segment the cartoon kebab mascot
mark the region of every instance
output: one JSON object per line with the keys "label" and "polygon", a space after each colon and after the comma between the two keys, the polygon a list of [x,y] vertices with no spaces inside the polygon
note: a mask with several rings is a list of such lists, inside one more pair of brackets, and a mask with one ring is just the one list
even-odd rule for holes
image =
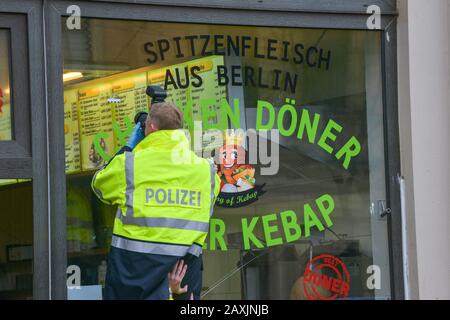
{"label": "cartoon kebab mascot", "polygon": [[238,193],[253,189],[255,188],[255,177],[254,179],[255,169],[249,164],[245,164],[246,156],[246,151],[242,145],[242,136],[237,134],[231,134],[227,132],[224,145],[219,150],[219,167],[218,174],[221,178],[221,193]]}

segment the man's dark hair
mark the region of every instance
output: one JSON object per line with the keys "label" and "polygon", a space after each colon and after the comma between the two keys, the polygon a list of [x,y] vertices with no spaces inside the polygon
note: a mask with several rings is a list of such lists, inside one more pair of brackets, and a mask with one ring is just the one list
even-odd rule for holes
{"label": "man's dark hair", "polygon": [[183,116],[181,112],[173,103],[166,102],[162,102],[151,105],[149,112],[150,121],[156,125],[159,130],[171,130],[178,129],[182,128]]}

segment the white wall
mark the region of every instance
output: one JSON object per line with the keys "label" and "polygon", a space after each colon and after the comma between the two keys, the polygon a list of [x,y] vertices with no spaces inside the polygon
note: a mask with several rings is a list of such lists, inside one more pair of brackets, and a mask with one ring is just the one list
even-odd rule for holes
{"label": "white wall", "polygon": [[[402,170],[407,184],[407,205],[410,227],[415,225],[415,243],[417,251],[412,253],[412,259],[417,254],[418,296],[413,294],[412,298],[429,299],[450,299],[450,146],[450,63],[449,44],[450,40],[449,17],[449,0],[424,1],[420,0],[398,0],[400,14],[398,27],[399,94],[400,134]],[[409,247],[414,247],[414,239],[409,242]]]}

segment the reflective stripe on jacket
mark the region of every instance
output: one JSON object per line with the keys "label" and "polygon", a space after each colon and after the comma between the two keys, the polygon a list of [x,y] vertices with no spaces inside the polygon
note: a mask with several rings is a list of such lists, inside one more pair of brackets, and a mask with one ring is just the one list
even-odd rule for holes
{"label": "reflective stripe on jacket", "polygon": [[132,151],[115,156],[107,166],[97,172],[92,181],[92,190],[103,202],[119,206],[115,219],[112,246],[130,251],[183,257],[187,252],[199,256],[209,229],[209,221],[213,211],[214,202],[220,187],[220,179],[215,172],[213,164],[195,155],[190,149],[189,142],[182,130],[160,130],[149,135]]}

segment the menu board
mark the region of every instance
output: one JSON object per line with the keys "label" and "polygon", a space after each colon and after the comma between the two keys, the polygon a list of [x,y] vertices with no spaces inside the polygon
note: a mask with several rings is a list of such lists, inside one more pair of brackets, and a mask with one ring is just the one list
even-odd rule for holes
{"label": "menu board", "polygon": [[80,140],[78,124],[78,90],[72,89],[64,91],[64,122],[65,144],[65,169],[66,173],[72,173],[77,172],[81,170],[80,147]]}
{"label": "menu board", "polygon": [[[216,57],[213,59],[202,59],[194,63],[190,63],[190,67],[194,65],[199,66],[203,81],[203,85],[198,88],[191,87],[190,97],[193,102],[193,114],[194,120],[202,120],[200,108],[200,100],[208,100],[215,101],[208,107],[213,111],[215,111],[216,116],[212,120],[216,123],[220,123],[220,112],[218,112],[220,108],[220,101],[222,98],[226,98],[226,86],[218,86],[217,76],[217,65],[223,65],[223,57]],[[221,129],[226,129],[225,127]]]}
{"label": "menu board", "polygon": [[[184,114],[185,127],[189,126],[191,117],[191,115],[186,108],[186,104],[190,97],[190,93],[189,86],[187,89],[177,88],[171,85],[165,89],[167,94],[166,100],[175,104]],[[148,76],[148,85],[159,86],[164,89],[165,84],[166,72],[169,70],[173,76],[176,74],[175,70],[177,69],[181,70],[181,65],[173,65],[168,67],[149,71],[147,74]],[[185,84],[187,80],[184,71],[179,73],[179,83]]]}
{"label": "menu board", "polygon": [[108,100],[111,95],[111,87],[107,82],[106,84],[88,85],[78,90],[78,101],[79,129],[81,141],[81,162],[83,170],[95,169],[104,165],[114,151],[114,140],[112,126],[112,108],[111,104]]}
{"label": "menu board", "polygon": [[[219,65],[223,65],[223,57],[220,56],[213,59],[201,61],[199,65],[202,72],[203,84],[201,87],[192,89],[191,94],[191,98],[193,102],[193,117],[195,121],[202,121],[202,118],[200,106],[200,100],[211,101],[211,102],[207,107],[216,116],[209,118],[207,122],[216,124],[219,129],[223,130],[228,129],[227,118],[221,118],[222,113],[220,112],[221,104],[221,99],[227,99],[226,90],[226,86],[219,86],[218,82],[217,67]],[[223,141],[217,138],[213,131],[204,132],[202,149],[208,151],[223,146]]]}
{"label": "menu board", "polygon": [[125,144],[129,135],[130,135],[134,126],[134,117],[137,112],[142,111],[148,112],[148,99],[146,93],[147,81],[145,72],[140,74],[128,76],[112,82],[112,96],[118,101],[113,104],[113,125],[115,128],[115,146],[119,148]]}
{"label": "menu board", "polygon": [[10,108],[9,95],[7,95],[0,89],[0,141],[5,140],[12,140],[11,121],[11,112]]}
{"label": "menu board", "polygon": [[[171,74],[175,79],[178,84],[186,85],[190,79],[186,79],[186,70],[190,71],[193,66],[197,66],[199,70],[198,74],[202,77],[202,86],[196,87],[190,84],[185,90],[179,87],[169,86],[166,91],[168,96],[166,100],[174,103],[183,111],[184,127],[189,129],[192,133],[194,121],[202,121],[201,107],[201,101],[211,101],[211,103],[207,106],[215,116],[208,119],[210,123],[221,124],[217,126],[224,130],[227,126],[226,119],[220,119],[221,112],[219,112],[221,99],[226,98],[226,87],[218,84],[217,66],[225,64],[223,56],[211,56],[180,64],[174,65],[164,68],[151,71],[148,72],[148,81],[150,85],[156,85],[164,87],[167,70],[170,70]],[[221,145],[222,141],[213,138],[211,133],[204,132],[204,136],[202,149],[206,148],[211,149]]]}
{"label": "menu board", "polygon": [[155,70],[150,67],[143,68],[85,82],[65,88],[64,97],[65,123],[66,173],[94,170],[105,164],[118,149],[125,144],[134,127],[134,115],[140,111],[147,111],[150,99],[146,94],[147,85],[157,85],[164,88],[166,72],[169,68],[174,76],[178,68],[179,81],[185,85],[187,81],[184,67],[199,66],[198,74],[202,77],[202,85],[198,89],[191,85],[183,89],[168,85],[166,89],[168,96],[166,100],[173,102],[183,111],[185,120],[184,127],[192,129],[193,121],[202,121],[200,99],[210,99],[210,109],[216,111],[215,116],[210,119],[216,123],[220,123],[219,111],[221,98],[226,98],[226,88],[218,85],[216,70],[218,65],[223,65],[223,57],[212,56]]}

